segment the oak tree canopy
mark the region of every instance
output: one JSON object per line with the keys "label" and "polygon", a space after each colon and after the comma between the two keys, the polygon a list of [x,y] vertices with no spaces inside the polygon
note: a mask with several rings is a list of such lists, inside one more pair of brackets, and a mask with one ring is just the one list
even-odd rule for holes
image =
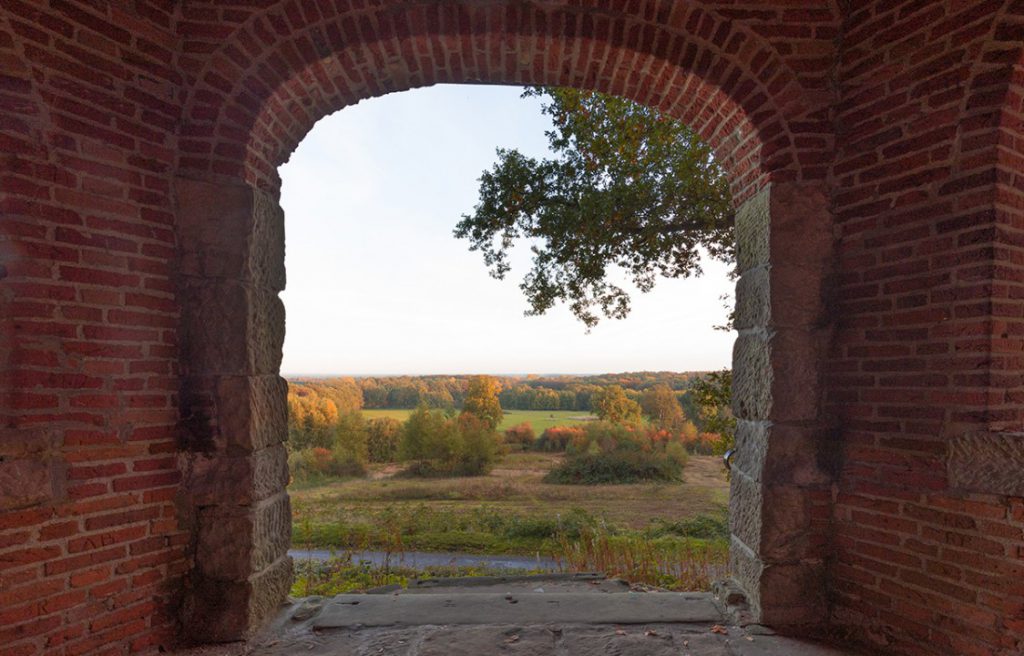
{"label": "oak tree canopy", "polygon": [[480,177],[479,204],[455,226],[455,236],[469,240],[471,250],[480,251],[492,276],[502,279],[509,271],[508,253],[518,239],[530,240],[533,257],[532,266],[520,284],[529,304],[528,315],[542,314],[559,302],[567,302],[572,313],[590,328],[598,323],[599,317],[624,318],[630,311],[630,293],[612,280],[619,269],[642,292],[650,291],[659,277],[674,278],[699,275],[701,250],[722,261],[733,260],[733,212],[727,182],[708,147],[688,127],[657,111],[624,99],[574,89],[529,87],[522,96],[543,98],[543,112],[551,118],[554,127],[546,133],[552,158],[533,159],[514,149],[497,149],[498,161]]}

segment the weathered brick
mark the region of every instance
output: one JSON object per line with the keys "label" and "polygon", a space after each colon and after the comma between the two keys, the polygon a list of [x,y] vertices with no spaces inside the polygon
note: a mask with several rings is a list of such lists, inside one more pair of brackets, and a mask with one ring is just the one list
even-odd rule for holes
{"label": "weathered brick", "polygon": [[[61,439],[45,470],[32,458],[9,459],[31,484],[14,509],[0,511],[0,557],[19,578],[42,561],[81,583],[110,566],[112,579],[87,588],[94,598],[138,594],[132,615],[105,620],[100,603],[67,613],[0,627],[0,642],[9,652],[85,654],[160,647],[174,621],[156,612],[164,600],[155,590],[186,564],[172,502],[178,487],[174,401],[181,386],[177,244],[188,221],[175,197],[187,185],[207,185],[206,201],[225,204],[226,214],[191,227],[214,237],[200,258],[183,258],[192,276],[221,272],[248,288],[235,294],[232,318],[249,324],[256,349],[240,354],[201,336],[213,367],[191,375],[229,374],[212,383],[225,423],[209,442],[218,447],[268,450],[280,438],[276,375],[280,336],[259,323],[284,324],[272,296],[254,288],[283,286],[277,170],[316,118],[363,98],[412,86],[472,80],[587,86],[659,107],[686,122],[713,146],[739,204],[769,200],[766,189],[827,187],[821,194],[794,194],[759,218],[777,229],[740,248],[743,277],[741,411],[766,430],[744,437],[759,452],[738,458],[760,484],[780,476],[804,485],[798,514],[751,513],[769,524],[747,539],[792,549],[819,544],[823,534],[797,532],[789,543],[770,530],[792,523],[833,526],[833,548],[843,550],[827,577],[804,565],[777,568],[769,594],[777,622],[808,621],[806,610],[781,603],[787,592],[829,584],[835,624],[884,638],[890,652],[987,654],[1014,649],[1022,630],[1009,609],[993,620],[993,596],[1012,596],[1023,513],[1012,497],[1014,479],[975,448],[956,448],[945,462],[946,448],[978,435],[1004,436],[1024,421],[1024,361],[1016,354],[1023,333],[1021,240],[1001,227],[1020,228],[1022,126],[1020,3],[869,2],[808,8],[786,3],[682,2],[580,3],[421,3],[258,2],[92,3],[7,1],[0,11],[1,148],[9,156],[0,175],[0,240],[17,254],[0,264],[0,353],[13,353],[0,408],[4,426],[53,430]],[[96,565],[51,551],[89,534],[144,528],[153,532],[129,543],[132,560]],[[227,220],[248,224],[247,259],[233,259],[222,227]],[[838,236],[837,254],[812,273],[802,256],[821,254],[807,245]],[[248,611],[270,608],[270,594],[232,619],[238,629],[259,621]],[[839,471],[835,506],[816,489],[832,470]],[[823,220],[785,225],[785,204],[804,220],[813,204]],[[240,455],[218,471],[255,472]]]}

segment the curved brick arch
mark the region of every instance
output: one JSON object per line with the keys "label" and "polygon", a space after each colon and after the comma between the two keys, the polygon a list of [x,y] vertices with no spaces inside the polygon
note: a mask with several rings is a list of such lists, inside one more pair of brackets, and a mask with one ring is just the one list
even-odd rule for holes
{"label": "curved brick arch", "polygon": [[[709,93],[716,87],[744,112],[743,139],[773,144],[773,158],[760,157],[764,174],[737,194],[743,239],[736,360],[740,447],[732,489],[733,568],[761,621],[784,624],[818,620],[825,605],[835,628],[899,654],[1016,654],[1024,651],[1023,470],[1024,201],[1021,194],[1024,12],[1020,0],[805,2],[790,0],[65,0],[6,0],[0,4],[0,541],[0,643],[12,654],[152,652],[182,626],[188,638],[237,638],[266,618],[288,585],[287,502],[282,479],[283,382],[276,373],[282,315],[281,219],[271,170],[319,113],[339,107],[339,96],[314,96],[335,27],[378,93],[438,80],[409,78],[407,65],[388,70],[404,43],[468,81],[465,55],[481,80],[576,82],[675,109],[656,86],[628,87],[645,76],[668,85],[667,69],[684,61],[708,93],[709,141],[731,152],[729,127],[715,121],[735,110]],[[517,13],[574,17],[546,29],[539,76],[511,50],[526,48],[537,25],[516,29]],[[446,16],[395,40],[393,18],[437,6]],[[568,43],[604,20],[638,26],[618,37]],[[588,77],[597,42],[614,52],[610,77]],[[831,289],[818,282],[831,228],[837,236]],[[434,50],[429,34],[458,35],[458,45]],[[274,76],[264,89],[251,74],[261,64]],[[743,102],[753,88],[767,91],[768,104]],[[695,86],[679,73],[682,105]],[[816,398],[825,395],[828,423],[816,413]]]}
{"label": "curved brick arch", "polygon": [[318,118],[364,98],[440,82],[467,82],[564,85],[601,90],[658,107],[693,126],[716,150],[729,173],[738,202],[750,196],[765,179],[805,179],[823,176],[824,170],[807,165],[822,158],[797,154],[793,122],[802,133],[805,152],[825,148],[827,129],[811,105],[824,99],[804,91],[795,75],[763,37],[709,10],[668,2],[653,2],[643,17],[603,8],[579,9],[557,1],[540,6],[495,3],[474,7],[462,2],[432,3],[325,16],[285,4],[250,16],[206,60],[206,66],[198,73],[182,142],[181,171],[203,171],[243,178],[263,188],[277,188],[276,167],[286,159]]}
{"label": "curved brick arch", "polygon": [[287,588],[287,465],[283,447],[284,383],[278,376],[283,340],[283,216],[277,204],[277,168],[320,117],[367,97],[439,82],[466,82],[570,85],[622,95],[659,108],[686,121],[716,149],[733,185],[739,241],[734,391],[740,450],[731,487],[732,568],[757,620],[778,625],[816,624],[825,620],[824,525],[821,520],[830,474],[819,465],[825,448],[819,364],[829,334],[823,286],[833,239],[826,187],[828,124],[819,105],[831,97],[826,90],[807,90],[765,39],[740,24],[700,7],[674,2],[649,2],[646,12],[621,12],[597,6],[585,10],[565,3],[451,2],[382,3],[371,9],[326,16],[288,2],[246,17],[198,62],[182,135],[177,183],[182,310],[182,416],[186,433],[185,490],[197,555],[183,621],[191,630],[214,640],[235,637],[257,623]]}

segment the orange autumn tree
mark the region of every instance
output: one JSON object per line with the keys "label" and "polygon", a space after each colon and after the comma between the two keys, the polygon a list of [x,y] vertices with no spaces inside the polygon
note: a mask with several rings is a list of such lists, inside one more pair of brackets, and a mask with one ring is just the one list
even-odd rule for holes
{"label": "orange autumn tree", "polygon": [[497,379],[490,376],[475,376],[470,380],[463,406],[462,413],[473,415],[485,423],[492,430],[496,429],[503,419],[503,413],[499,399],[501,387]]}

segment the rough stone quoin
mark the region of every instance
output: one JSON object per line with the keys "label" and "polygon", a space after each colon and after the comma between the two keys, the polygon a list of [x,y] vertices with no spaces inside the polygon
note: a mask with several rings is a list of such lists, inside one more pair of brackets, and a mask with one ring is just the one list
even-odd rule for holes
{"label": "rough stone quoin", "polygon": [[179,462],[185,477],[179,500],[194,537],[194,565],[186,585],[182,619],[193,640],[217,642],[244,639],[261,627],[291,586],[291,558],[287,555],[291,534],[291,514],[286,487],[289,480],[287,453],[283,443],[287,435],[287,385],[279,376],[285,326],[283,307],[278,295],[285,283],[283,214],[274,199],[246,185],[228,185],[178,178],[175,187],[181,217],[179,298],[182,302],[181,348],[184,449]]}

